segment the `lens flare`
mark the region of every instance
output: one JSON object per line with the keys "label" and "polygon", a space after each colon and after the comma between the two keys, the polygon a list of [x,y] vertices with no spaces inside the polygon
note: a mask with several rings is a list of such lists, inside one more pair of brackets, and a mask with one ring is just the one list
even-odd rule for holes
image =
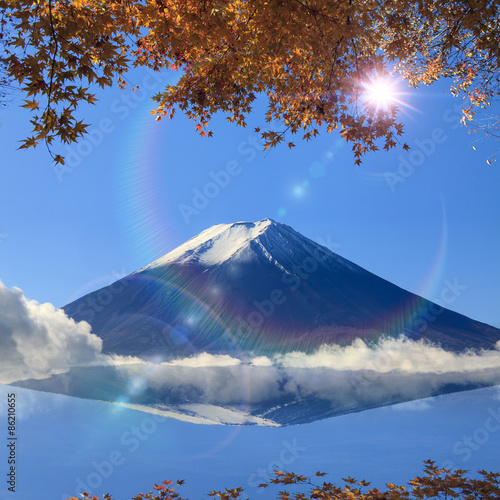
{"label": "lens flare", "polygon": [[365,90],[367,99],[370,104],[374,105],[378,108],[387,108],[396,101],[397,93],[394,82],[389,81],[388,79],[379,78],[371,81],[369,84],[365,85]]}

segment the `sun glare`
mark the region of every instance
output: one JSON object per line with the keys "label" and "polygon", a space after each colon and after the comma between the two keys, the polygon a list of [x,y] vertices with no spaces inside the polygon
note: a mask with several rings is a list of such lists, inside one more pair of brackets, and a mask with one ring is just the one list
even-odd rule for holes
{"label": "sun glare", "polygon": [[387,80],[382,79],[378,79],[373,81],[369,84],[365,86],[366,92],[366,96],[369,102],[374,105],[378,108],[386,108],[392,103],[396,100],[396,94],[394,86],[394,83]]}

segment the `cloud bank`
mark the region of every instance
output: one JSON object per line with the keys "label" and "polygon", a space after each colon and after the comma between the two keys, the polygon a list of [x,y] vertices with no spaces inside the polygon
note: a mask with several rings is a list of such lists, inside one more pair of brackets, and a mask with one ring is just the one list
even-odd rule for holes
{"label": "cloud bank", "polygon": [[146,388],[167,401],[178,401],[176,396],[183,394],[187,400],[222,405],[248,405],[271,404],[277,401],[296,401],[312,398],[324,400],[342,411],[352,411],[362,407],[369,407],[429,397],[458,388],[469,388],[500,384],[500,342],[495,350],[455,354],[421,341],[415,342],[405,339],[386,339],[371,347],[359,340],[347,347],[333,346],[324,346],[311,354],[297,352],[271,357],[258,357],[241,360],[227,356],[218,356],[202,353],[197,356],[158,364],[138,363],[120,364],[119,358],[115,359],[115,369],[124,379],[140,381],[139,387]]}
{"label": "cloud bank", "polygon": [[26,299],[19,288],[7,289],[0,281],[0,383],[88,398],[153,406],[189,404],[207,404],[244,409],[265,416],[276,408],[302,407],[301,411],[317,411],[318,405],[337,414],[390,404],[421,399],[453,391],[500,384],[500,341],[495,349],[454,353],[423,341],[411,341],[405,338],[386,338],[371,346],[360,339],[348,346],[326,345],[312,353],[294,352],[267,357],[247,354],[245,359],[201,352],[194,356],[166,361],[146,361],[138,358],[102,354],[102,340],[92,333],[87,322],[76,322],[50,304],[42,304]]}
{"label": "cloud bank", "polygon": [[83,322],[76,323],[61,310],[48,303],[40,304],[33,300],[26,299],[19,288],[8,289],[0,280],[0,383],[7,384],[20,380],[44,378],[56,373],[63,373],[69,370],[72,366],[92,363],[101,361],[102,340],[91,332],[90,324]]}

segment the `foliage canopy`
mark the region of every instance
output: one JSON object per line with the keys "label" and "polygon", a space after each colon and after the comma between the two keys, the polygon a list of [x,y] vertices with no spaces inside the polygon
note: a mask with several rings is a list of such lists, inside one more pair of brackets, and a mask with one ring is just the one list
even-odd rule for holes
{"label": "foliage canopy", "polygon": [[56,138],[68,144],[84,134],[87,126],[74,115],[81,102],[95,103],[96,98],[90,87],[125,86],[124,75],[132,67],[146,67],[156,71],[174,69],[182,73],[178,82],[154,96],[156,107],[152,112],[159,119],[181,111],[194,121],[201,135],[213,135],[208,125],[215,112],[223,112],[229,121],[243,126],[258,95],[267,95],[268,105],[265,119],[269,123],[280,123],[280,130],[258,129],[269,148],[285,141],[285,134],[298,134],[307,140],[318,134],[322,125],[329,132],[337,129],[345,140],[351,142],[357,164],[364,152],[377,149],[380,142],[385,150],[395,146],[404,129],[397,119],[398,103],[395,99],[381,106],[367,99],[367,87],[374,81],[386,78],[389,70],[397,72],[412,85],[428,84],[442,77],[453,78],[452,93],[468,98],[464,105],[464,122],[472,118],[474,106],[487,104],[499,91],[500,45],[499,1],[495,0],[114,0],[0,0],[7,72],[28,94],[23,106],[32,112],[33,135],[22,142],[21,148],[32,147],[45,140],[49,146]]}
{"label": "foliage canopy", "polygon": [[[359,481],[350,477],[343,479],[344,483],[343,489],[329,482],[315,483],[327,473],[316,472],[314,479],[291,472],[274,471],[274,477],[267,483],[260,484],[260,488],[266,488],[270,485],[299,486],[300,491],[292,493],[286,490],[280,491],[277,496],[278,500],[419,500],[427,498],[442,499],[455,498],[463,500],[498,500],[500,496],[500,473],[488,472],[484,470],[480,470],[476,479],[467,477],[466,471],[460,469],[453,472],[448,469],[437,467],[433,461],[427,459],[425,463],[424,474],[411,479],[408,487],[387,483],[385,491],[374,488],[369,488],[370,483],[363,480]],[[180,495],[172,485],[174,481],[168,480],[154,487],[148,494],[140,493],[131,500],[183,500]],[[211,491],[208,496],[220,500],[241,500],[244,490],[240,487],[221,491]],[[88,493],[83,493],[83,497],[89,500],[98,500],[98,497],[92,496]],[[112,500],[110,494],[105,494],[103,500]],[[185,482],[179,479],[175,485],[181,485]],[[302,486],[306,486],[310,491],[304,490]],[[79,500],[73,496],[70,500]]]}

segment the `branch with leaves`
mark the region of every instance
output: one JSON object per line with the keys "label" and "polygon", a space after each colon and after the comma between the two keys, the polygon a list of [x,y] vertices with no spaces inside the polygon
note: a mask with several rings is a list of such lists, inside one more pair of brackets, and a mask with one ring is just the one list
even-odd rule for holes
{"label": "branch with leaves", "polygon": [[[352,147],[356,164],[366,152],[396,147],[403,133],[396,100],[382,107],[370,105],[364,98],[367,84],[396,71],[412,85],[429,84],[441,78],[453,78],[452,93],[465,99],[463,124],[474,118],[474,108],[487,106],[500,89],[500,5],[490,0],[455,0],[449,3],[438,0],[340,0],[333,2],[313,0],[119,0],[106,2],[99,0],[0,0],[3,15],[2,33],[10,33],[4,55],[8,76],[21,85],[26,97],[24,105],[32,114],[33,135],[23,141],[21,148],[34,147],[44,140],[51,150],[54,139],[64,143],[75,142],[86,133],[87,125],[75,115],[79,106],[97,102],[93,87],[125,86],[124,74],[133,67],[149,68],[155,71],[177,70],[180,74],[179,81],[154,95],[153,115],[159,120],[181,111],[193,120],[200,135],[211,136],[210,123],[215,113],[223,113],[229,122],[244,127],[258,97],[267,100],[266,123],[280,124],[278,128],[263,124],[258,129],[268,149],[282,143],[294,146],[290,138],[296,134],[306,141],[323,131],[339,133]],[[64,162],[63,157],[54,155],[55,161]]]}
{"label": "branch with leaves", "polygon": [[[455,498],[463,500],[498,500],[500,496],[500,473],[483,470],[478,471],[478,477],[472,478],[467,476],[467,471],[461,469],[453,471],[443,468],[438,468],[434,461],[428,460],[425,463],[424,474],[410,480],[407,486],[398,486],[392,483],[387,483],[385,491],[370,487],[370,483],[363,480],[359,481],[351,477],[341,479],[344,483],[343,487],[337,486],[330,482],[316,483],[320,478],[327,475],[323,472],[316,472],[313,478],[291,472],[275,470],[274,475],[269,482],[260,484],[260,488],[267,488],[271,485],[290,486],[297,487],[300,491],[292,493],[286,490],[280,491],[277,496],[277,500],[421,500],[427,498],[442,499]],[[183,500],[173,486],[171,480],[156,486],[147,494],[142,493],[134,497],[133,500]],[[240,487],[218,491],[211,491],[208,496],[222,500],[241,500],[244,489]],[[89,493],[83,493],[83,497],[89,500],[99,500],[96,496],[91,497]],[[102,499],[111,500],[111,496],[107,493]],[[179,480],[175,485],[182,485],[185,481]],[[78,500],[74,497],[68,500]]]}

